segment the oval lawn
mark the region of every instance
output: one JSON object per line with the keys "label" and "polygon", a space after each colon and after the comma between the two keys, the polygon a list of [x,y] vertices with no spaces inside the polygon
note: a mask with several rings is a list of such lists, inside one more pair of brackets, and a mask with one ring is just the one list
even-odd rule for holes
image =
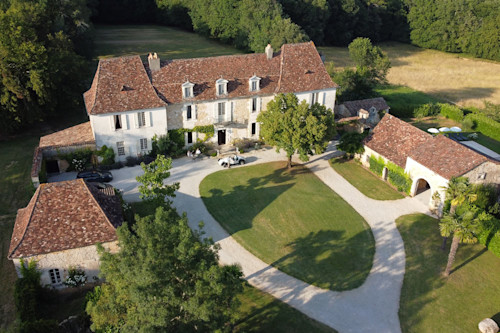
{"label": "oval lawn", "polygon": [[369,227],[363,218],[347,203],[304,166],[297,165],[288,171],[282,161],[224,170],[208,175],[200,184],[200,193],[209,212],[241,245],[265,262],[290,275],[321,288],[340,291],[352,289],[361,285],[369,274],[372,264],[375,247],[373,236]]}

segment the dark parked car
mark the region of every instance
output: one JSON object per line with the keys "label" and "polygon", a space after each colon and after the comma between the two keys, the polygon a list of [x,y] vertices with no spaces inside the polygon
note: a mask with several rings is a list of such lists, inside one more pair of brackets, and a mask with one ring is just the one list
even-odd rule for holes
{"label": "dark parked car", "polygon": [[112,180],[113,178],[112,174],[108,171],[93,170],[89,171],[84,171],[80,172],[77,174],[77,178],[82,178],[89,182],[108,182]]}

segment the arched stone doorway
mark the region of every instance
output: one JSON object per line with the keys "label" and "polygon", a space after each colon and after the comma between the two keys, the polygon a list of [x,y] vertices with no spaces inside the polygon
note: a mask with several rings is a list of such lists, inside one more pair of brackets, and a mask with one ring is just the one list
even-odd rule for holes
{"label": "arched stone doorway", "polygon": [[414,196],[424,192],[430,189],[431,188],[429,184],[424,178],[418,180],[415,189]]}

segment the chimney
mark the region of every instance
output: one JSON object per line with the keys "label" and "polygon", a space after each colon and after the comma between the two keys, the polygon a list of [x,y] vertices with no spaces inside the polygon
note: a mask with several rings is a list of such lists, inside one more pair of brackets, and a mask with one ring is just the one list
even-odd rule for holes
{"label": "chimney", "polygon": [[273,57],[273,50],[271,44],[268,44],[265,49],[266,58],[269,60],[271,60]]}
{"label": "chimney", "polygon": [[160,69],[160,60],[156,53],[153,54],[149,53],[148,58],[149,67],[152,72],[157,71]]}

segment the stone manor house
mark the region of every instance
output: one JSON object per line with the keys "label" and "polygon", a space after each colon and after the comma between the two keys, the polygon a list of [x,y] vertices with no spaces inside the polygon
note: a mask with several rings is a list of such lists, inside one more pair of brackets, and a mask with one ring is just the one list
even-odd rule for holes
{"label": "stone manor house", "polygon": [[[220,145],[226,144],[237,138],[259,138],[259,125],[256,120],[257,116],[278,93],[295,93],[299,99],[312,103],[320,103],[333,111],[337,85],[331,80],[313,43],[285,44],[276,54],[269,44],[264,53],[162,61],[156,54],[149,55],[145,64],[139,56],[124,57],[100,60],[91,88],[83,95],[96,147],[105,145],[114,149],[118,159],[123,160],[127,156],[135,156],[147,153],[151,148],[151,140],[155,134],[162,135],[173,129],[192,129],[196,126],[214,125],[216,134],[210,140]],[[189,146],[205,134],[193,132],[185,132],[185,145]]]}

